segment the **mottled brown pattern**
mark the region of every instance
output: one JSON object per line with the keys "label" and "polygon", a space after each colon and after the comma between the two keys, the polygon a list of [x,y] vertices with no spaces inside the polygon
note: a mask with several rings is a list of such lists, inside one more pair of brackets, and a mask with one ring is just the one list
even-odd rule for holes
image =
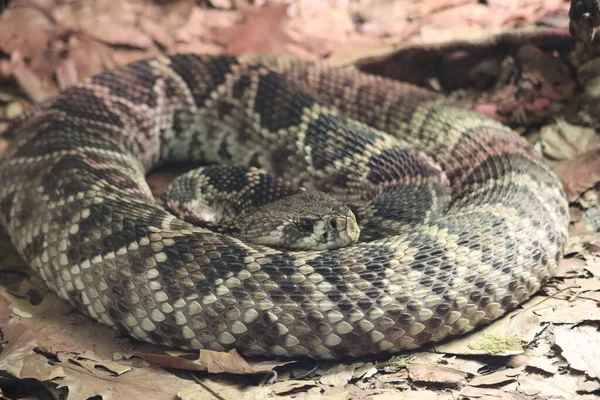
{"label": "mottled brown pattern", "polygon": [[[9,135],[13,139],[0,163],[0,221],[23,257],[60,296],[100,322],[121,327],[138,339],[187,349],[238,350],[251,355],[330,358],[399,352],[469,331],[502,315],[536,292],[554,273],[566,239],[568,220],[567,204],[559,182],[526,142],[499,123],[451,105],[438,95],[397,82],[356,72],[278,58],[264,58],[262,64],[252,64],[249,58],[176,55],[136,63],[93,78],[68,89],[15,124]],[[381,222],[381,235],[338,250],[291,252],[254,245],[192,225],[173,216],[156,204],[143,177],[150,169],[172,161],[253,165],[275,174],[299,187],[329,189],[340,199],[361,197],[360,188],[370,191],[390,190],[382,181],[406,180],[405,198],[415,204],[416,218],[408,225],[394,226],[394,213],[368,195],[362,218]],[[407,154],[417,155],[402,177],[397,172]]]}

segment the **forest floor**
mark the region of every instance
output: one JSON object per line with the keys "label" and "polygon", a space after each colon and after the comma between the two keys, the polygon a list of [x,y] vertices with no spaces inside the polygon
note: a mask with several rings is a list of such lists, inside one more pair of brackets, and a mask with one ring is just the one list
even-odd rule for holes
{"label": "forest floor", "polygon": [[[287,1],[185,0],[95,0],[0,0],[0,132],[28,107],[91,75],[135,60],[165,53],[188,52],[211,54],[272,53],[289,55],[341,65],[354,65],[366,71],[406,81],[449,94],[456,101],[511,126],[535,145],[562,179],[571,204],[570,238],[556,277],[522,307],[472,334],[394,357],[360,362],[262,361],[241,358],[237,353],[181,352],[138,343],[74,311],[45,287],[17,256],[5,236],[0,236],[0,391],[7,399],[267,399],[594,399],[600,395],[600,155],[599,121],[600,101],[600,47],[597,43],[577,44],[568,35],[568,1],[558,0],[291,0]],[[162,170],[148,178],[152,188],[158,195],[174,173]],[[8,142],[0,136],[0,155]]]}

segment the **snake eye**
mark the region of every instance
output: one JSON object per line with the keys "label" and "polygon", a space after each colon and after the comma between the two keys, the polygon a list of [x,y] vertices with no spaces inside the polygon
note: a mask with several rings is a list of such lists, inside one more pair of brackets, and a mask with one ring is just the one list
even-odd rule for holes
{"label": "snake eye", "polygon": [[300,220],[299,218],[297,225],[300,230],[307,232],[312,232],[313,230],[313,223],[310,219],[302,218]]}

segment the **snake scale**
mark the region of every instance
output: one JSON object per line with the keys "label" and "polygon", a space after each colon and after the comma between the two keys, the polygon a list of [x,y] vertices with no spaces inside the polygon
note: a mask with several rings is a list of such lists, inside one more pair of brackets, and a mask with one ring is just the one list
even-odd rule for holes
{"label": "snake scale", "polygon": [[[0,164],[0,219],[18,252],[55,292],[98,321],[121,329],[140,340],[185,349],[227,350],[235,348],[247,355],[330,358],[357,357],[409,350],[459,334],[496,319],[526,300],[553,275],[567,238],[568,206],[559,181],[529,144],[504,125],[453,105],[439,95],[410,85],[344,68],[337,68],[279,57],[263,58],[180,54],[139,61],[95,76],[69,88],[17,121],[10,131],[12,139]],[[326,250],[288,251],[255,244],[189,224],[165,211],[153,197],[144,177],[151,169],[172,162],[195,162],[259,167],[301,187],[326,191],[351,200],[394,184],[421,185],[435,179],[447,187],[448,203],[440,207],[445,190],[417,191],[413,203],[424,210],[418,220],[390,234],[384,218],[381,230],[372,229],[374,236],[347,247]],[[372,204],[371,219],[386,211]]]}

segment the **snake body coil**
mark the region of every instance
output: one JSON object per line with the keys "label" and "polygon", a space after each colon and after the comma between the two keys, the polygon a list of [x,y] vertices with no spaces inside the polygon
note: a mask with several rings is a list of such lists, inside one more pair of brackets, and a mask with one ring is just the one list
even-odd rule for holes
{"label": "snake body coil", "polygon": [[[14,125],[10,144],[0,165],[0,219],[18,252],[59,295],[102,323],[122,328],[140,340],[187,349],[240,350],[247,354],[326,358],[398,352],[469,331],[496,318],[523,302],[553,275],[567,235],[568,207],[559,182],[528,143],[500,124],[472,112],[453,107],[433,93],[404,84],[358,72],[275,58],[256,64],[248,58],[175,55],[135,63],[97,76],[67,89]],[[163,210],[153,198],[144,176],[150,169],[175,160],[257,166],[298,185],[331,193],[350,202],[399,183],[407,189],[407,208],[414,206],[419,218],[407,225],[396,226],[385,205],[373,201],[364,212],[381,225],[368,240],[332,251],[284,251],[256,245],[190,225]],[[429,181],[443,182],[438,191]]]}

